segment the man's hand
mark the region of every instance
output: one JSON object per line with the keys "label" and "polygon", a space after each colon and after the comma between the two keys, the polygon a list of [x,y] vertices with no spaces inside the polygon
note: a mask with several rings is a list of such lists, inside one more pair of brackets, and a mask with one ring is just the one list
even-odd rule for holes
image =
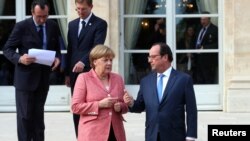
{"label": "man's hand", "polygon": [[75,65],[72,71],[73,72],[78,73],[83,72],[83,70],[85,66],[83,62],[79,61],[75,64]]}
{"label": "man's hand", "polygon": [[30,65],[30,64],[35,62],[36,60],[36,58],[35,57],[31,57],[27,55],[29,54],[23,54],[19,59],[19,63],[26,65]]}
{"label": "man's hand", "polygon": [[53,63],[52,70],[53,71],[58,67],[60,63],[60,59],[56,57]]}
{"label": "man's hand", "polygon": [[65,78],[65,85],[68,87],[70,87],[70,78],[71,77],[67,76]]}
{"label": "man's hand", "polygon": [[132,107],[134,103],[134,100],[132,96],[128,94],[129,93],[125,90],[124,89],[124,94],[123,98],[125,103],[130,107]]}

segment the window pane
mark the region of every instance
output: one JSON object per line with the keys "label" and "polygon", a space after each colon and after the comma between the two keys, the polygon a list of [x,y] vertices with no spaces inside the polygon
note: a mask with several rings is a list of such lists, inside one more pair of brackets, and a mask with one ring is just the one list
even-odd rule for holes
{"label": "window pane", "polygon": [[176,21],[177,21],[176,30],[176,48],[179,49],[195,49],[195,37],[196,31],[198,27],[199,26],[200,26],[199,18],[177,18]]}
{"label": "window pane", "polygon": [[[218,28],[217,26],[218,22],[218,18],[213,17],[213,18],[206,17],[202,17],[200,18],[176,18],[176,24],[177,22],[176,29],[176,43],[177,49],[218,49]],[[205,32],[201,32],[203,31],[203,27],[206,27]]]}
{"label": "window pane", "polygon": [[[8,60],[6,59],[2,53],[0,53],[0,85],[13,85],[14,71],[14,65]],[[13,28],[15,24],[15,20],[1,20],[0,25],[0,50],[1,52]]]}
{"label": "window pane", "polygon": [[176,57],[177,57],[177,62],[176,60],[177,66],[177,70],[182,71],[192,76],[193,78],[194,68],[195,70],[194,56],[196,56],[192,53],[178,53]]}
{"label": "window pane", "polygon": [[[12,85],[13,83],[14,69],[14,65],[4,57],[2,53],[0,55],[0,85]],[[0,25],[0,50],[1,52],[8,38],[11,31],[12,30],[15,23],[15,20],[1,20]]]}
{"label": "window pane", "polygon": [[202,13],[204,11],[210,12],[212,14],[217,14],[218,12],[218,0],[176,0],[176,14],[191,14]]}
{"label": "window pane", "polygon": [[166,42],[166,19],[164,18],[126,18],[125,20],[124,33],[125,31],[124,39],[125,45],[125,49],[149,49],[153,43],[158,42]]}
{"label": "window pane", "polygon": [[196,2],[196,0],[176,0],[176,14],[193,14],[198,13],[198,8]]}
{"label": "window pane", "polygon": [[2,49],[10,34],[15,24],[15,20],[1,20],[0,23],[0,51],[2,51]]}
{"label": "window pane", "polygon": [[185,72],[189,74],[193,77],[194,84],[218,84],[218,53],[178,53],[177,56],[177,69],[181,71]]}
{"label": "window pane", "polygon": [[15,0],[0,0],[0,16],[12,16],[16,15],[15,12],[16,14],[15,10],[16,4]]}
{"label": "window pane", "polygon": [[0,54],[0,78],[1,82],[0,80],[0,85],[13,85],[14,71],[14,65],[3,56],[3,54]]}
{"label": "window pane", "polygon": [[125,78],[125,84],[139,84],[140,80],[147,74],[150,72],[150,66],[147,59],[148,53],[128,53],[130,54],[125,54],[124,59],[125,64],[124,68],[125,68],[124,72]]}
{"label": "window pane", "polygon": [[[66,54],[62,54],[61,58],[61,62],[59,67],[54,71],[50,74],[50,84],[53,85],[64,85],[64,78],[65,74],[64,76],[65,64]],[[60,30],[62,37],[61,35],[60,42],[60,46],[61,50],[66,50],[66,34],[67,30],[66,32],[67,27],[66,29],[67,23],[67,19],[66,19],[60,18],[62,19],[51,19],[58,23]]]}
{"label": "window pane", "polygon": [[[66,38],[67,34],[67,19],[65,18],[59,18],[61,19],[57,18],[59,19],[51,19],[54,20],[58,25],[60,30],[61,36],[62,34],[62,39],[65,45],[67,40]],[[62,46],[61,50],[62,49],[66,49],[66,46]]]}
{"label": "window pane", "polygon": [[166,0],[124,0],[125,8],[125,14],[165,14],[166,12]]}
{"label": "window pane", "polygon": [[[48,1],[50,6],[49,15],[66,15],[67,13],[67,0],[50,0]],[[26,0],[26,15],[31,15],[31,5],[33,1],[34,0]]]}

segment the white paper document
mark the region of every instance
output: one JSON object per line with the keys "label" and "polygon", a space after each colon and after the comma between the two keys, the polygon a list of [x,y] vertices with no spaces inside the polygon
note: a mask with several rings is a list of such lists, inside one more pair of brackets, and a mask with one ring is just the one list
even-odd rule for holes
{"label": "white paper document", "polygon": [[55,56],[56,52],[54,51],[49,50],[35,49],[29,49],[28,54],[29,56],[37,58],[36,59],[35,63],[36,61],[36,63],[46,65],[51,66],[55,59]]}

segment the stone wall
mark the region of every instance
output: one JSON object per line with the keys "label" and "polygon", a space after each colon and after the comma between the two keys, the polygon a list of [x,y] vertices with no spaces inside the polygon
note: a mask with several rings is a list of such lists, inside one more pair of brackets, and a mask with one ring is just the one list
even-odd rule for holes
{"label": "stone wall", "polygon": [[249,6],[250,2],[247,0],[224,0],[224,28],[223,32],[224,36],[223,42],[224,68],[223,73],[224,71],[224,92],[225,90],[224,99],[224,111],[231,112],[250,112],[250,62],[249,64],[250,56],[250,39],[248,34],[250,33],[249,23],[250,19],[249,14],[250,16]]}

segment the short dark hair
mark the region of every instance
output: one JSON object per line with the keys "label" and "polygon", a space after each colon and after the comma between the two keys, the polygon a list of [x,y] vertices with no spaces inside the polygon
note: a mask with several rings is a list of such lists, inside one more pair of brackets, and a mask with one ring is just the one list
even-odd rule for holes
{"label": "short dark hair", "polygon": [[33,12],[36,5],[37,5],[41,6],[39,7],[44,10],[46,5],[47,5],[49,9],[50,6],[48,2],[46,1],[48,0],[34,0],[31,5],[31,9]]}
{"label": "short dark hair", "polygon": [[91,0],[75,0],[75,3],[82,3],[86,1],[89,6],[93,5],[93,1]]}
{"label": "short dark hair", "polygon": [[159,43],[154,43],[153,46],[158,45],[160,46],[160,52],[159,53],[161,56],[168,55],[168,59],[171,63],[173,61],[173,57],[172,52],[170,48],[167,44],[162,42],[157,42]]}
{"label": "short dark hair", "polygon": [[206,11],[202,11],[201,14],[210,14],[210,12]]}
{"label": "short dark hair", "polygon": [[[210,12],[206,11],[202,11],[201,14],[210,14]],[[211,17],[208,17],[208,19],[211,19]]]}

